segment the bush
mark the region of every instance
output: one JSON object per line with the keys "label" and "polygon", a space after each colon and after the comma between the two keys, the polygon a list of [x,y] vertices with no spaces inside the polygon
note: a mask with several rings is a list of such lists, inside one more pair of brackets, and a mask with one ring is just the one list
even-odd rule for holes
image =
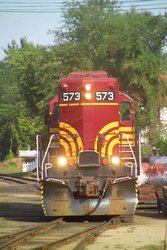
{"label": "bush", "polygon": [[149,158],[152,154],[152,150],[150,146],[149,148],[149,146],[145,144],[141,144],[141,154],[142,158]]}
{"label": "bush", "polygon": [[161,138],[163,137],[159,138],[158,142],[157,142],[156,146],[159,150],[159,154],[162,156],[167,156],[167,137],[165,138]]}
{"label": "bush", "polygon": [[14,159],[14,155],[11,151],[10,153],[6,155],[5,160],[10,160]]}

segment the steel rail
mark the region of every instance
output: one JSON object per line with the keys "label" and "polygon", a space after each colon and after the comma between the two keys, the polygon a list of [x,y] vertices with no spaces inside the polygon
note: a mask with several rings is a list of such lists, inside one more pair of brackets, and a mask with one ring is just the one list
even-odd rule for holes
{"label": "steel rail", "polygon": [[[55,249],[58,247],[65,245],[65,244],[73,242],[74,240],[78,240],[78,237],[82,237],[86,235],[85,239],[84,240],[88,238],[91,235],[97,235],[100,231],[105,229],[106,227],[110,226],[113,221],[113,219],[112,219],[107,222],[105,221],[101,223],[100,224],[100,225],[87,229],[79,233],[77,233],[73,235],[62,239],[58,241],[53,242],[37,248],[34,249],[38,250]],[[77,246],[73,249],[77,250],[79,249],[77,244]],[[82,243],[81,244],[82,246]]]}
{"label": "steel rail", "polygon": [[115,228],[115,226],[120,224],[122,222],[130,222],[131,224],[133,217],[134,216],[128,216],[124,215],[126,216],[117,216],[111,219],[107,222],[104,223],[98,227],[91,233],[78,243],[73,249],[74,250],[82,250],[93,240],[102,232],[100,231],[104,231],[105,230],[112,225],[113,227],[111,228]]}
{"label": "steel rail", "polygon": [[20,183],[23,184],[27,184],[31,182],[36,183],[37,182],[36,179],[33,179],[21,177],[12,176],[0,174],[0,179],[9,181],[14,182]]}
{"label": "steel rail", "polygon": [[74,250],[81,250],[85,248],[90,242],[91,241],[95,239],[100,233],[101,231],[105,230],[110,226],[112,225],[110,224],[116,224],[114,223],[119,221],[119,218],[113,218],[111,219],[107,222],[105,222],[99,226],[91,233],[78,243],[73,249]]}
{"label": "steel rail", "polygon": [[38,228],[36,227],[32,228],[31,228],[23,231],[23,230],[16,233],[11,234],[3,236],[0,237],[0,244],[6,242],[8,239],[8,241],[11,240],[15,239],[20,236],[32,231]]}
{"label": "steel rail", "polygon": [[5,249],[3,250],[10,248],[15,247],[24,241],[30,239],[35,236],[44,232],[45,231],[49,230],[55,226],[55,225],[64,223],[63,219],[61,218],[56,220],[55,220],[37,228],[30,229],[26,231],[21,231],[23,232],[18,233],[2,237],[0,239],[3,240],[3,239],[5,240],[5,237],[7,238],[6,239],[12,239],[0,245],[0,249]]}

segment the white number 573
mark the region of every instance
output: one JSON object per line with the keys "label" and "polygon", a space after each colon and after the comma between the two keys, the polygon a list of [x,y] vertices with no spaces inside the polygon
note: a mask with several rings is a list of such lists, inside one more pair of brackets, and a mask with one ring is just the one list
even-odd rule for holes
{"label": "white number 573", "polygon": [[62,101],[66,102],[73,101],[79,101],[81,98],[80,92],[63,92],[62,95]]}
{"label": "white number 573", "polygon": [[96,95],[96,100],[99,101],[113,101],[115,97],[114,94],[114,92],[110,91],[97,91],[95,97]]}

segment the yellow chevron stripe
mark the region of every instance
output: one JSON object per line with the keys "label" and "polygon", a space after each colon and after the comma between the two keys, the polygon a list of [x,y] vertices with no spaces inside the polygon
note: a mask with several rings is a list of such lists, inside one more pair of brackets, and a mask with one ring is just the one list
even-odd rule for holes
{"label": "yellow chevron stripe", "polygon": [[133,132],[133,128],[131,127],[119,127],[119,132]]}
{"label": "yellow chevron stripe", "polygon": [[113,132],[112,130],[112,134],[108,134],[105,138],[106,144],[103,148],[102,147],[101,154],[105,156],[106,148],[108,144],[109,141],[109,143],[107,155],[112,155],[113,149],[114,145],[115,146],[117,140],[117,143],[119,143],[119,139],[117,138],[113,140],[112,138],[116,136],[114,135],[118,135],[118,130],[114,130]]}
{"label": "yellow chevron stripe", "polygon": [[[60,135],[63,137],[69,142],[72,149],[72,152],[75,152],[76,151],[76,147],[73,139],[71,136],[70,137],[68,132],[61,131],[61,128],[60,130]],[[65,140],[61,139],[60,140],[60,144],[64,147],[67,157],[71,157],[70,156],[69,146]]]}
{"label": "yellow chevron stripe", "polygon": [[[108,150],[108,154],[110,157],[113,153],[113,149],[116,144],[119,144],[119,140],[120,139],[116,138],[114,140],[113,139],[109,145]],[[110,162],[110,159],[109,160]]]}
{"label": "yellow chevron stripe", "polygon": [[103,134],[109,130],[115,128],[117,128],[119,125],[118,121],[114,121],[116,122],[112,122],[104,126],[99,132],[101,134]]}
{"label": "yellow chevron stripe", "polygon": [[[108,154],[111,155],[112,153],[113,147],[117,144],[115,143],[119,143],[119,140],[117,139],[112,140],[110,139],[116,135],[118,135],[118,128],[119,124],[118,121],[114,121],[116,122],[112,122],[104,126],[99,132],[99,134],[103,134],[108,133],[106,132],[114,128],[116,128],[110,133],[112,134],[107,134],[105,138],[106,141],[110,141],[110,143],[108,147]],[[104,143],[106,144],[102,147],[101,154],[105,156],[106,148],[107,147],[107,143]],[[94,148],[97,152],[97,147],[98,137],[97,135],[95,142]]]}
{"label": "yellow chevron stripe", "polygon": [[[122,135],[121,139],[125,139],[126,140],[127,139],[126,136],[127,135],[128,139],[131,140],[134,140],[135,136],[133,132],[134,132],[134,131],[133,127],[120,127],[119,130],[120,134],[121,133],[126,133],[126,134],[125,136],[124,134]],[[121,144],[126,144],[126,142],[121,142]],[[126,132],[130,132],[128,133]]]}
{"label": "yellow chevron stripe", "polygon": [[[69,124],[64,122],[60,122],[59,125],[60,126],[60,135],[64,136],[71,146],[72,150],[72,152],[74,152],[75,153],[77,149],[76,146],[76,144],[74,140],[70,135],[70,133],[74,135],[74,134],[77,136],[77,140],[76,141],[78,145],[79,149],[83,149],[83,144],[80,136],[79,135],[79,134],[76,129]],[[60,143],[65,149],[67,156],[70,157],[68,144],[62,139],[61,138]],[[62,130],[61,129],[64,129],[68,131],[66,132]],[[74,159],[76,158],[76,155],[73,155]],[[69,130],[69,134],[68,132]]]}
{"label": "yellow chevron stripe", "polygon": [[49,132],[52,133],[59,133],[59,128],[50,128]]}
{"label": "yellow chevron stripe", "polygon": [[121,137],[121,139],[128,139],[126,138],[130,139],[133,139],[134,138],[133,134],[128,134],[124,135],[124,133]]}

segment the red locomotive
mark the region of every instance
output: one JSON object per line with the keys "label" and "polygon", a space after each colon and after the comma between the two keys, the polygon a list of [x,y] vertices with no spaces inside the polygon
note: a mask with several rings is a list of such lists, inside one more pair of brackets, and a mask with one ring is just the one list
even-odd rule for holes
{"label": "red locomotive", "polygon": [[66,78],[60,80],[58,88],[58,95],[51,100],[49,106],[49,116],[48,120],[49,132],[49,139],[38,135],[38,177],[41,181],[42,206],[45,214],[49,216],[70,216],[93,215],[110,215],[133,214],[138,201],[137,194],[138,149],[138,145],[135,134],[134,121],[134,101],[127,95],[119,91],[118,79],[108,77],[106,72],[101,71],[95,72],[73,72]]}

